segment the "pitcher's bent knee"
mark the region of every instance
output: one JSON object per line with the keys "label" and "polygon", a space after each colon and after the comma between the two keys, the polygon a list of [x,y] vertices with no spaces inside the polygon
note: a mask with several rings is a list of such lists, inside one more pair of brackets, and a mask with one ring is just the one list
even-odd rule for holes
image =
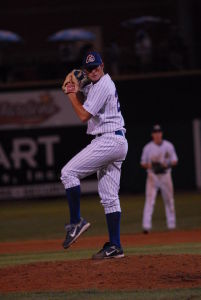
{"label": "pitcher's bent knee", "polygon": [[80,185],[80,181],[76,173],[69,168],[68,167],[67,165],[63,167],[61,171],[61,176],[60,178],[65,188],[66,189],[79,185]]}
{"label": "pitcher's bent knee", "polygon": [[103,206],[105,213],[106,214],[117,212],[121,212],[121,208],[119,198],[115,198],[117,199],[101,199],[101,203]]}

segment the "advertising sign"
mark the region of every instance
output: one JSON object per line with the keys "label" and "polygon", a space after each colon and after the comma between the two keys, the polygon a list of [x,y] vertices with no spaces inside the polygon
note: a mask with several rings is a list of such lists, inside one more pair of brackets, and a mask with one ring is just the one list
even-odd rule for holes
{"label": "advertising sign", "polygon": [[[0,199],[44,197],[65,195],[65,191],[60,181],[60,175],[61,169],[66,162],[86,144],[87,140],[85,133],[86,129],[80,122],[74,112],[66,95],[59,91],[55,90],[49,90],[47,91],[40,90],[36,91],[8,93],[0,93]],[[93,192],[97,190],[96,181],[92,180],[87,180],[83,182],[82,188],[83,192]]]}
{"label": "advertising sign", "polygon": [[195,163],[196,181],[196,185],[198,189],[201,189],[201,120],[195,119],[193,122],[193,128],[194,146],[194,151]]}

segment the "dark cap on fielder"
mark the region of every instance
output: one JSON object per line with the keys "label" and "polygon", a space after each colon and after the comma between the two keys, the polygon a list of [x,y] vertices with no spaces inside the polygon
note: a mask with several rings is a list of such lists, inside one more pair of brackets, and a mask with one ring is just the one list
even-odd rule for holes
{"label": "dark cap on fielder", "polygon": [[161,125],[157,124],[153,125],[151,132],[153,133],[158,132],[163,132]]}
{"label": "dark cap on fielder", "polygon": [[102,64],[102,59],[99,53],[94,51],[89,51],[91,52],[88,52],[85,56],[83,60],[83,67],[85,68],[98,66]]}

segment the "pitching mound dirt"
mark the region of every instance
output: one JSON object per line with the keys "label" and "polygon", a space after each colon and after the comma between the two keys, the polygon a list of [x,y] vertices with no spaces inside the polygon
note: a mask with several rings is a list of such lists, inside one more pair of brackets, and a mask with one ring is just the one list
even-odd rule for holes
{"label": "pitching mound dirt", "polygon": [[20,265],[13,267],[7,267],[0,270],[0,292],[25,291],[60,291],[77,290],[92,289],[131,290],[148,289],[189,288],[201,286],[201,256],[197,255],[148,255],[146,256],[132,256],[117,260],[118,259],[100,261],[82,260],[59,262],[53,262],[37,263],[25,265]]}

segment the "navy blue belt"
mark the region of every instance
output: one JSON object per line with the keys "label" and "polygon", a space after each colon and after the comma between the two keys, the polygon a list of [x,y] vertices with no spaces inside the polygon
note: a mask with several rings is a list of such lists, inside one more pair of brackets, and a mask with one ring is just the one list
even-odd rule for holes
{"label": "navy blue belt", "polygon": [[115,130],[115,135],[118,135],[125,136],[124,132],[121,130],[117,130],[116,132]]}
{"label": "navy blue belt", "polygon": [[[114,132],[115,134],[116,135],[125,136],[124,132],[122,130],[118,130]],[[96,135],[99,137],[101,136],[105,133],[100,134],[102,133]]]}

